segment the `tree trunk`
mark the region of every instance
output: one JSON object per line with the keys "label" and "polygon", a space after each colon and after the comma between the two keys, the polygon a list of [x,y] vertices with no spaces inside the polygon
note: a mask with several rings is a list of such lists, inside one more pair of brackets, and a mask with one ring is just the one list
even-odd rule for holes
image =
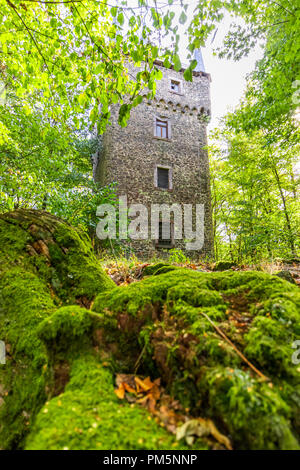
{"label": "tree trunk", "polygon": [[277,184],[279,190],[283,205],[284,211],[284,213],[286,220],[288,232],[288,236],[291,252],[293,256],[296,256],[296,252],[295,248],[294,237],[292,231],[292,229],[289,214],[287,209],[286,200],[286,199],[284,195],[280,180],[276,166],[274,164],[273,169]]}

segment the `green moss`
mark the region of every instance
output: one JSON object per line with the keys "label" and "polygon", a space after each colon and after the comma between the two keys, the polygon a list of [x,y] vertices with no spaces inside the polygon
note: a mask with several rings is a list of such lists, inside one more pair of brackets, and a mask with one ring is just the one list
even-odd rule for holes
{"label": "green moss", "polygon": [[7,393],[4,397],[4,402],[0,409],[0,448],[18,447],[33,416],[46,399],[45,387],[47,376],[47,364],[48,360],[45,348],[36,334],[37,325],[55,310],[55,305],[44,283],[33,274],[25,271],[17,267],[3,273],[0,277],[0,337],[9,347],[9,353],[6,364],[0,367],[0,382]]}
{"label": "green moss", "polygon": [[282,271],[276,273],[275,275],[293,284],[296,284],[296,282],[293,277],[290,271],[286,270],[282,270]]}
{"label": "green moss", "polygon": [[53,258],[57,274],[62,286],[61,296],[70,303],[74,303],[77,297],[85,297],[90,300],[98,293],[104,290],[113,288],[115,285],[111,279],[104,273],[98,261],[92,251],[91,245],[85,234],[81,233],[65,224],[61,224],[57,226],[54,236],[57,243],[49,247],[51,259]]}
{"label": "green moss", "polygon": [[[48,318],[41,322],[37,330],[39,336],[46,344],[54,363],[58,357],[63,357],[72,363],[71,379],[63,394],[50,400],[39,413],[35,424],[28,439],[28,449],[62,449],[66,447],[73,449],[154,449],[169,449],[175,442],[174,437],[159,426],[151,419],[146,411],[137,407],[133,408],[119,401],[113,392],[112,379],[111,373],[101,367],[95,358],[85,353],[88,349],[92,340],[91,329],[94,321],[101,326],[105,326],[105,320],[99,316],[99,320],[94,318],[89,311],[75,306],[60,308]],[[206,448],[200,441],[196,443],[197,448]],[[128,428],[134,430],[128,436]],[[185,447],[175,445],[176,450]]]}
{"label": "green moss", "polygon": [[104,290],[113,288],[115,284],[103,271],[93,252],[92,247],[87,235],[48,213],[40,211],[28,210],[20,210],[11,213],[0,215],[0,258],[3,270],[6,265],[9,269],[13,263],[21,264],[23,268],[37,275],[50,285],[58,297],[65,303],[75,303],[78,298],[84,297],[88,300],[92,300],[96,294]]}
{"label": "green moss", "polygon": [[[275,277],[263,272],[255,271],[232,271],[234,272],[218,273],[211,273],[211,275],[215,289],[225,291],[232,289],[239,288],[246,285],[256,287],[260,290],[260,286],[263,286],[264,290],[267,286],[273,287],[277,286],[281,286],[281,291],[283,285],[281,280]],[[283,290],[288,290],[287,284]]]}
{"label": "green moss", "polygon": [[160,262],[150,265],[146,266],[143,270],[143,276],[157,275],[162,274],[178,269],[177,267],[167,263]]}
{"label": "green moss", "polygon": [[216,263],[213,269],[213,271],[223,271],[228,270],[235,266],[235,263],[231,261],[228,261],[224,260]]}
{"label": "green moss", "polygon": [[[152,378],[161,377],[170,394],[191,410],[192,415],[212,418],[225,434],[231,435],[235,448],[298,449],[300,396],[298,367],[292,364],[292,343],[300,337],[300,293],[297,287],[278,278],[261,272],[237,272],[205,273],[162,265],[152,269],[152,276],[126,287],[118,287],[104,274],[93,254],[87,237],[49,214],[37,211],[18,211],[0,216],[0,336],[8,346],[7,364],[0,368],[1,395],[0,416],[0,448],[23,448],[27,433],[27,449],[170,449],[175,439],[148,416],[145,410],[118,400],[113,391],[113,374],[100,365],[100,358],[111,365],[114,371],[133,372],[137,363],[141,374],[150,374]],[[219,333],[216,328],[222,331],[270,381],[263,382]],[[89,306],[96,294],[93,313],[72,303]]]}
{"label": "green moss", "polygon": [[241,449],[284,449],[288,450],[300,448],[299,444],[291,429],[290,417],[291,409],[277,391],[266,383],[254,379],[250,374],[239,369],[223,368],[217,366],[205,371],[199,384],[202,396],[206,398],[210,415],[219,420],[234,436],[236,445]]}
{"label": "green moss", "polygon": [[[122,312],[137,319],[140,347],[144,347],[142,368],[146,371],[154,371],[165,380],[170,392],[198,415],[208,414],[217,421],[222,420],[225,430],[231,434],[238,448],[297,448],[297,428],[298,412],[294,402],[292,388],[299,380],[299,371],[291,361],[293,352],[292,343],[299,338],[300,313],[299,306],[300,293],[297,287],[265,273],[255,272],[202,273],[184,269],[179,269],[174,272],[151,277],[125,288],[116,288],[109,294],[101,294],[95,299],[94,309],[110,317]],[[217,332],[215,327],[221,329],[258,369],[272,380],[271,386],[267,383],[262,384],[259,378],[246,364],[227,341]],[[233,383],[228,384],[229,370],[234,370]],[[218,384],[218,376],[224,377],[224,387]],[[146,311],[154,312],[156,317],[144,315]],[[220,405],[213,407],[213,400],[219,401]],[[271,432],[273,425],[275,430],[272,439]],[[251,411],[251,423],[248,415]],[[250,392],[245,393],[245,386]],[[256,432],[257,425],[261,429]]]}
{"label": "green moss", "polygon": [[[26,449],[34,450],[41,449],[51,450],[56,449],[114,450],[167,449],[185,449],[184,445],[177,445],[173,436],[156,423],[147,412],[136,405],[131,406],[125,402],[118,399],[114,393],[113,381],[111,373],[100,365],[94,356],[82,356],[72,364],[71,379],[63,394],[47,402],[40,412],[30,434],[27,439]],[[202,449],[207,447],[198,441],[195,448]]]}
{"label": "green moss", "polygon": [[257,316],[253,322],[250,330],[246,337],[246,344],[245,353],[250,360],[253,360],[260,364],[265,370],[277,376],[285,375],[289,374],[293,375],[298,374],[291,362],[291,345],[294,339],[293,329],[288,326],[279,328],[277,320],[260,316]]}
{"label": "green moss", "polygon": [[49,353],[53,356],[59,353],[64,353],[65,357],[69,356],[73,350],[78,351],[78,344],[80,340],[80,349],[82,349],[85,344],[91,344],[91,337],[93,321],[89,311],[83,308],[72,305],[74,306],[63,307],[57,310],[53,315],[42,322],[40,324],[36,331],[37,335],[47,346]]}
{"label": "green moss", "polygon": [[25,354],[31,359],[36,355],[35,350],[39,350],[40,346],[40,342],[36,336],[35,329],[38,323],[55,310],[55,305],[44,282],[35,275],[20,268],[13,268],[1,274],[0,281],[1,295],[0,328],[1,334],[5,341],[11,345],[11,354],[15,358],[19,355]]}
{"label": "green moss", "polygon": [[[79,300],[90,301],[99,292],[115,285],[102,270],[92,252],[91,245],[86,236],[55,217],[45,212],[30,210],[19,210],[0,216],[0,339],[4,341],[8,351],[6,365],[0,365],[0,448],[21,448],[24,437],[36,414],[51,391],[51,383],[53,376],[51,361],[53,357],[48,354],[44,343],[40,338],[39,324],[53,313],[58,306]],[[70,310],[60,311],[53,317],[52,329],[49,325],[48,337],[54,339],[54,326],[64,338],[65,345],[75,344],[74,338],[80,332],[88,330],[88,320],[82,313],[80,307],[74,307]],[[75,312],[74,330],[70,329],[69,317]],[[42,339],[46,342],[46,332]]]}
{"label": "green moss", "polygon": [[29,233],[25,231],[20,227],[13,223],[14,222],[10,223],[0,218],[0,246],[3,247],[0,251],[0,255],[1,263],[11,261],[15,261],[22,253],[26,252],[26,244],[30,241],[31,237]]}

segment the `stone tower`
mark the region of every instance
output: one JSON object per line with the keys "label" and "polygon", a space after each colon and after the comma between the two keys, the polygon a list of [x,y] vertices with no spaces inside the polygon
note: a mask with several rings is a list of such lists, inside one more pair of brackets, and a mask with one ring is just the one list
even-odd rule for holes
{"label": "stone tower", "polygon": [[[205,72],[201,52],[194,55],[199,63],[193,72],[193,82],[186,82],[183,77],[184,68],[178,72],[173,69],[165,69],[160,61],[156,61],[156,65],[163,73],[163,79],[157,82],[157,92],[154,101],[148,101],[145,97],[142,103],[132,110],[128,126],[122,129],[118,124],[118,105],[112,108],[112,123],[102,137],[101,151],[95,160],[94,171],[95,180],[104,185],[117,182],[117,192],[119,196],[127,195],[128,205],[135,203],[143,204],[150,209],[151,204],[190,204],[204,204],[204,242],[201,250],[186,252],[189,257],[204,257],[213,255],[213,245],[208,154],[206,149],[207,141],[207,124],[210,114],[210,75]],[[165,236],[165,222],[159,222],[158,239],[136,240],[129,239],[126,243],[140,257],[162,256],[171,248],[179,248],[186,251],[186,240],[175,239],[171,213],[170,223],[170,234]]]}

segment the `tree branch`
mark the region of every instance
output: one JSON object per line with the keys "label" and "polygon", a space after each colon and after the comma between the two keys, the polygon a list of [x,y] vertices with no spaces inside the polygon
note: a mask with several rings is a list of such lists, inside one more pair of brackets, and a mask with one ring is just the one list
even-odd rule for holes
{"label": "tree branch", "polygon": [[41,56],[46,67],[49,73],[50,75],[51,73],[45,58],[36,40],[29,29],[21,16],[18,12],[16,7],[10,0],[6,0],[7,4],[11,7],[16,14],[20,20],[31,38],[35,45],[38,51]]}

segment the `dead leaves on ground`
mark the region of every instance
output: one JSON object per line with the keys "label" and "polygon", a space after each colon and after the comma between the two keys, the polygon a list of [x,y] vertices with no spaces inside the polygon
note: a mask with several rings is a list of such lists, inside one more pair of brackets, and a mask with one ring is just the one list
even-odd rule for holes
{"label": "dead leaves on ground", "polygon": [[[137,281],[141,280],[143,276],[143,272],[144,268],[152,264],[148,262],[143,262],[137,261],[134,263],[122,263],[122,261],[116,262],[111,261],[111,262],[105,265],[104,266],[105,271],[118,286],[125,286]],[[202,263],[196,263],[188,262],[186,263],[178,264],[174,264],[175,266],[188,268],[194,270],[206,271],[210,271],[209,267]]]}
{"label": "dead leaves on ground", "polygon": [[146,407],[149,411],[154,412],[157,400],[159,400],[161,392],[160,389],[160,378],[151,383],[150,376],[143,380],[137,376],[122,374],[117,375],[116,383],[118,387],[115,392],[119,399],[124,399],[127,391],[131,396],[126,395],[127,400],[131,403],[135,402],[141,404]]}
{"label": "dead leaves on ground", "polygon": [[[106,272],[118,286],[124,286],[140,280],[143,276],[143,269],[152,263],[135,260],[137,261],[128,263],[120,261],[111,261],[103,266]],[[300,267],[299,263],[294,263],[291,265],[287,265],[280,263],[277,265],[275,270],[272,263],[268,263],[262,266],[264,271],[272,273],[281,270],[288,270],[291,274],[297,284],[300,285]],[[211,272],[215,264],[198,261],[199,262],[173,263],[174,267],[175,266],[206,272]],[[257,265],[240,265],[238,266],[233,266],[229,269],[232,271],[247,271],[257,269]]]}
{"label": "dead leaves on ground", "polygon": [[135,381],[131,380],[133,376],[124,374],[118,374],[117,376],[116,383],[118,387],[115,391],[116,395],[121,399],[124,399],[125,395],[125,392],[131,393],[135,395],[137,394],[137,391],[135,385]]}
{"label": "dead leaves on ground", "polygon": [[144,378],[130,374],[117,374],[116,379],[116,386],[115,393],[120,400],[126,399],[131,404],[136,403],[146,408],[154,417],[155,421],[175,435],[177,441],[184,439],[188,445],[192,446],[198,437],[207,442],[209,446],[215,449],[220,449],[225,448],[229,450],[232,449],[230,441],[227,437],[220,433],[214,424],[210,419],[198,418],[194,418],[188,415],[188,409],[184,409],[180,403],[167,394],[161,384],[160,377],[152,382],[150,377]]}
{"label": "dead leaves on ground", "polygon": [[105,271],[118,286],[125,286],[141,279],[142,277],[142,273],[144,268],[150,264],[146,263],[136,262],[131,268],[128,264],[112,262],[104,266]]}

